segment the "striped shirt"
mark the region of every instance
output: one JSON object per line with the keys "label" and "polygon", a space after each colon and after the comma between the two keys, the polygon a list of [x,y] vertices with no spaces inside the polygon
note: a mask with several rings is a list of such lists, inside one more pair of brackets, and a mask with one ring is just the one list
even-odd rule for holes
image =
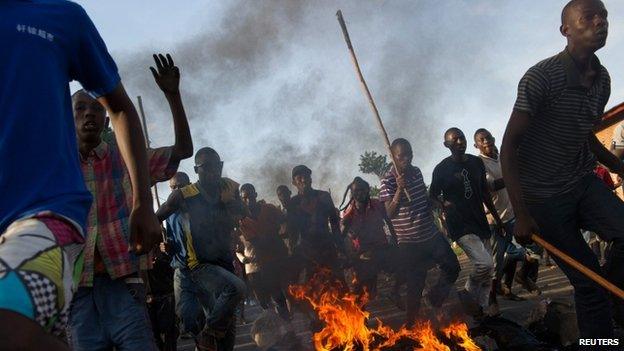
{"label": "striped shirt", "polygon": [[594,55],[592,63],[597,73],[592,87],[588,89],[582,86],[579,72],[567,49],[557,55],[542,61],[529,69],[520,81],[514,111],[529,113],[531,121],[518,150],[519,168],[519,176],[525,200],[534,202],[571,191],[581,178],[592,172],[596,164],[596,159],[589,147],[589,136],[593,133],[593,129],[600,120],[610,94],[610,76]]}
{"label": "striped shirt", "polygon": [[[397,243],[420,243],[431,239],[438,233],[434,223],[431,206],[429,200],[426,187],[424,183],[422,174],[419,168],[414,167],[405,176],[406,189],[412,201],[408,201],[403,194],[398,206],[396,215],[391,220],[397,236]],[[397,189],[397,184],[396,177],[394,170],[390,170],[381,182],[380,201],[385,202],[392,201]]]}

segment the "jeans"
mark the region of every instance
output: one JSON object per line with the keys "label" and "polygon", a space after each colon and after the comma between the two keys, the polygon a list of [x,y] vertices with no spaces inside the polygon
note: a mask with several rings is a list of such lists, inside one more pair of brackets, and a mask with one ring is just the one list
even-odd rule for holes
{"label": "jeans", "polygon": [[440,307],[443,303],[451,289],[459,274],[460,266],[456,256],[446,239],[439,234],[433,238],[423,243],[399,243],[399,253],[401,260],[401,268],[407,283],[406,312],[407,323],[412,324],[417,320],[423,291],[428,270],[437,264],[441,271],[437,282],[428,295],[429,300],[434,307]]}
{"label": "jeans", "polygon": [[463,250],[469,258],[474,266],[466,283],[465,288],[472,296],[481,307],[487,307],[489,303],[489,294],[491,289],[494,266],[489,240],[485,240],[474,234],[466,234],[458,239],[457,243]]}
{"label": "jeans", "polygon": [[[609,280],[620,288],[624,287],[624,225],[624,203],[601,181],[591,173],[581,180],[573,190],[561,195],[554,196],[538,203],[527,203],[530,212],[537,224],[543,238],[587,267],[597,273],[601,272],[598,260],[581,235],[580,228],[594,232],[603,240],[611,243],[611,250],[607,259],[604,272]],[[607,291],[556,257],[552,256],[573,285],[578,324],[581,338],[609,338],[613,336],[612,320],[613,312]],[[616,301],[615,312],[621,307],[621,301]]]}
{"label": "jeans", "polygon": [[209,306],[213,301],[213,297],[203,294],[193,282],[191,278],[191,273],[189,269],[185,268],[177,268],[174,273],[174,285],[175,307],[176,313],[181,322],[181,333],[190,333],[195,336],[199,335],[203,327],[206,314],[201,306]]}
{"label": "jeans", "polygon": [[147,311],[145,299],[145,286],[141,283],[127,283],[122,279],[113,280],[107,276],[96,276],[93,283],[93,287],[82,287],[77,290],[71,303],[70,322],[71,345],[73,350],[95,351],[100,350],[157,350]]}

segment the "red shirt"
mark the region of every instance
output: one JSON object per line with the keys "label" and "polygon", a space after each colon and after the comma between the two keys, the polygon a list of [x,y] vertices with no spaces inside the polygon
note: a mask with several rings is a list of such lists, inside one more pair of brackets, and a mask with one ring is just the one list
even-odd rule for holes
{"label": "red shirt", "polygon": [[343,226],[349,226],[348,230],[352,238],[357,240],[362,251],[366,251],[376,246],[388,244],[384,229],[385,207],[378,199],[371,199],[369,203],[364,209],[364,211],[360,211],[355,208],[353,201],[342,214],[342,222]]}

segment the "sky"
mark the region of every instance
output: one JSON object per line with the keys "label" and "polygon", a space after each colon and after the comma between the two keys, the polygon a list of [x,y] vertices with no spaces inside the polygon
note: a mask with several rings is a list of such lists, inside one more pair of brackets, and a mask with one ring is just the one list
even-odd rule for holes
{"label": "sky", "polygon": [[[154,53],[171,53],[181,72],[181,90],[196,150],[207,145],[216,149],[225,163],[224,174],[242,184],[249,182],[255,184],[260,198],[275,201],[274,189],[280,184],[290,185],[290,171],[294,165],[305,164],[311,168],[315,188],[331,190],[335,202],[339,202],[348,183],[358,174],[359,156],[368,150],[386,154],[384,143],[355,72],[335,14],[338,9],[342,9],[361,68],[391,139],[403,137],[411,141],[414,151],[414,164],[421,169],[428,183],[435,165],[450,154],[442,145],[444,131],[450,127],[461,127],[471,144],[473,132],[482,127],[489,129],[500,142],[515,100],[518,81],[532,65],[563,50],[566,41],[558,31],[561,9],[568,0],[425,0],[295,1],[283,0],[163,1],[79,0],[98,28],[119,68],[123,82],[131,98],[142,95],[152,147],[173,144],[173,127],[170,112],[148,69]],[[624,51],[624,1],[603,0],[609,12],[610,29],[606,47],[596,53],[612,78],[612,93],[607,108],[624,101],[624,68],[621,64]],[[190,158],[182,162],[180,168],[196,179]],[[159,185],[160,197],[165,199],[169,192],[165,183]],[[373,176],[365,176],[373,186],[380,182]],[[476,153],[476,149],[469,147],[467,152]]]}

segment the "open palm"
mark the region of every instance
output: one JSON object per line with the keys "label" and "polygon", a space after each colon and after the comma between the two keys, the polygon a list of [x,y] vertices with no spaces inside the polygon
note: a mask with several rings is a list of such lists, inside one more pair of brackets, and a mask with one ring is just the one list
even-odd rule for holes
{"label": "open palm", "polygon": [[157,84],[162,91],[167,94],[175,94],[179,93],[179,85],[180,75],[179,68],[174,63],[169,53],[166,57],[161,54],[154,54],[153,57],[157,68],[150,67],[150,71],[151,71]]}

